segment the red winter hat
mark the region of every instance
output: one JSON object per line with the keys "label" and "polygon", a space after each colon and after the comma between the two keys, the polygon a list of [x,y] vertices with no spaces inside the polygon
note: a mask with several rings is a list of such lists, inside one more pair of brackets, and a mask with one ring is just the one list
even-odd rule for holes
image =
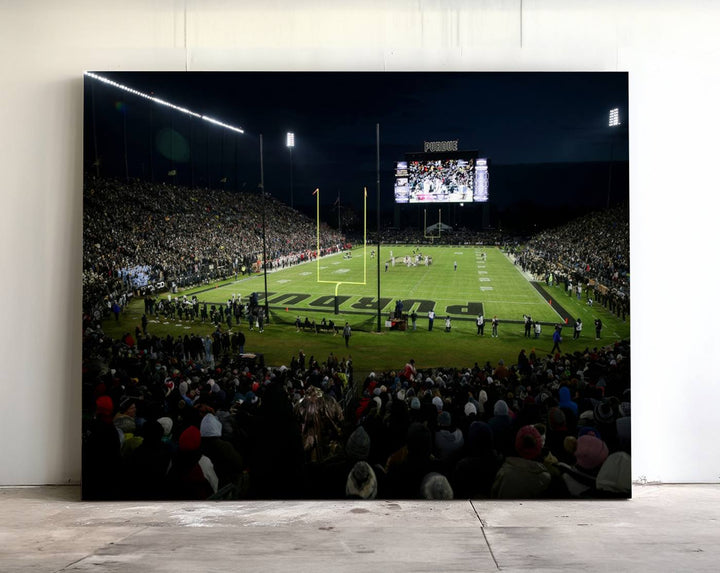
{"label": "red winter hat", "polygon": [[529,459],[535,459],[541,454],[542,448],[542,437],[536,427],[532,425],[526,425],[518,430],[515,442],[515,448],[517,452],[522,458]]}
{"label": "red winter hat", "polygon": [[105,395],[97,398],[96,403],[96,413],[100,416],[112,416],[113,410],[113,403],[110,397]]}
{"label": "red winter hat", "polygon": [[191,426],[184,430],[179,439],[179,446],[181,451],[193,451],[199,449],[201,445],[201,436],[200,431],[196,426]]}

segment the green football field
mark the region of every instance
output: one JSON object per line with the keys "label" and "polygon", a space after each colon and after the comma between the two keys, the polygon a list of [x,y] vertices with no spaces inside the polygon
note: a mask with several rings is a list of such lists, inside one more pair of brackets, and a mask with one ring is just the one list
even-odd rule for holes
{"label": "green football field", "polygon": [[[279,314],[282,321],[293,321],[297,315],[320,321],[323,317],[343,323],[347,321],[356,329],[370,330],[377,327],[378,259],[380,263],[380,286],[382,325],[398,299],[403,300],[403,312],[409,313],[415,309],[424,328],[428,311],[432,308],[436,314],[436,324],[448,314],[453,320],[453,330],[476,333],[474,319],[481,310],[488,319],[496,314],[501,321],[522,320],[523,313],[543,322],[558,322],[561,317],[499,249],[468,247],[419,247],[398,245],[381,248],[380,257],[371,258],[371,253],[376,247],[368,247],[366,261],[362,248],[354,249],[351,259],[347,259],[340,253],[315,261],[268,274],[268,299],[270,308]],[[199,300],[221,304],[235,293],[246,297],[254,290],[262,300],[264,296],[264,279],[262,274],[215,288],[195,289]],[[408,267],[403,260],[408,255],[413,262],[419,253],[422,261]],[[339,297],[339,315],[334,316],[335,292]],[[432,264],[426,266],[423,259],[426,255],[432,258]],[[286,308],[291,317],[281,316]]]}
{"label": "green football field", "polygon": [[[262,334],[249,330],[246,322],[232,327],[242,329],[247,338],[246,350],[263,354],[268,365],[287,364],[300,348],[322,362],[331,351],[340,356],[351,354],[357,372],[399,368],[412,356],[420,367],[449,366],[466,367],[503,358],[509,363],[514,363],[521,348],[541,354],[551,352],[553,324],[580,317],[585,326],[580,340],[572,340],[571,322],[563,331],[562,352],[570,352],[630,338],[630,320],[622,321],[597,304],[592,307],[555,287],[543,285],[539,291],[500,249],[491,247],[383,245],[378,256],[376,245],[356,249],[349,260],[341,253],[267,274],[267,285],[270,322]],[[265,289],[263,274],[192,289],[182,292],[209,304],[222,304],[235,294],[246,300],[252,292],[257,292],[262,306]],[[347,321],[353,329],[350,346],[346,348],[342,337],[324,333],[297,332],[294,323],[297,316],[320,322],[323,317],[341,326]],[[151,317],[149,331],[157,335],[194,333],[205,334],[214,329],[208,322],[171,320]],[[129,305],[119,322],[107,320],[104,327],[109,334],[117,336],[134,329],[143,312],[143,300],[135,300]],[[417,331],[390,330],[386,322],[398,299],[403,300],[403,313],[418,312]],[[543,323],[543,331],[539,339],[524,338],[523,313]],[[484,337],[478,336],[475,321],[478,312],[483,312],[487,322]],[[499,338],[491,338],[490,320],[495,315],[500,320]],[[596,341],[593,323],[598,315],[604,325],[601,341]],[[378,273],[380,278],[381,332],[377,331]],[[433,331],[429,333],[427,314],[432,307],[436,314]],[[445,332],[445,316],[452,318],[452,331]],[[414,263],[419,253],[420,261],[407,266],[404,257],[409,256]],[[424,256],[432,257],[432,265],[424,265]],[[336,293],[339,313],[335,314]]]}

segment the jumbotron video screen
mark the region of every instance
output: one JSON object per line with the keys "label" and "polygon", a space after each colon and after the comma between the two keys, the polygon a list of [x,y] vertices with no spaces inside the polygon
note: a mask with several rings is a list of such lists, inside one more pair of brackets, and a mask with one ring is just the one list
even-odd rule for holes
{"label": "jumbotron video screen", "polygon": [[394,193],[396,203],[444,203],[487,202],[489,198],[489,186],[488,163],[486,158],[477,158],[473,156],[464,157],[448,157],[412,158],[396,162]]}

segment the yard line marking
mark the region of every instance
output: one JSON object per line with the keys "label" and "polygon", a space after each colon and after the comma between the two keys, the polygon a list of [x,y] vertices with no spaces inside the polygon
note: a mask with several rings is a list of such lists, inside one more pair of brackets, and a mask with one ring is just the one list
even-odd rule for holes
{"label": "yard line marking", "polygon": [[509,302],[506,300],[484,300],[483,303],[497,303],[509,305],[537,306],[546,306],[548,303],[538,302],[520,302],[522,301],[514,302]]}
{"label": "yard line marking", "polygon": [[408,296],[405,298],[410,298],[415,295],[414,294],[416,290],[424,280],[428,277],[429,273],[429,268],[425,266],[425,271],[422,276],[419,280],[415,282],[415,286],[408,291]]}
{"label": "yard line marking", "polygon": [[[506,253],[503,253],[505,257],[515,271],[519,273],[527,283],[530,288],[535,292],[536,296],[540,298],[546,305],[547,302],[540,292],[532,286],[527,278],[522,272],[514,263]],[[563,317],[559,313],[552,305],[548,305],[555,313],[562,321]]]}

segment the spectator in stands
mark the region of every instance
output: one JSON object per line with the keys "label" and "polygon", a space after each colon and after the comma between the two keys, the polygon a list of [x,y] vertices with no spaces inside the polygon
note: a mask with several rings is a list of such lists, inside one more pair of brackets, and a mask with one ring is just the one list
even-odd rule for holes
{"label": "spectator in stands", "polygon": [[169,495],[170,499],[193,500],[204,500],[217,492],[218,480],[211,461],[201,453],[201,437],[200,430],[194,426],[188,426],[179,437],[179,449],[172,460],[168,476]]}
{"label": "spectator in stands", "polygon": [[499,470],[492,487],[491,497],[502,499],[535,498],[543,497],[546,491],[550,488],[552,477],[548,470],[539,459],[542,451],[542,442],[540,434],[534,426],[529,425],[521,428],[517,433],[515,440],[515,447],[516,455],[507,458]]}
{"label": "spectator in stands", "polygon": [[494,449],[492,428],[484,422],[476,421],[470,425],[466,441],[465,456],[457,462],[453,470],[452,477],[453,490],[458,498],[489,498],[492,486],[503,459]]}

